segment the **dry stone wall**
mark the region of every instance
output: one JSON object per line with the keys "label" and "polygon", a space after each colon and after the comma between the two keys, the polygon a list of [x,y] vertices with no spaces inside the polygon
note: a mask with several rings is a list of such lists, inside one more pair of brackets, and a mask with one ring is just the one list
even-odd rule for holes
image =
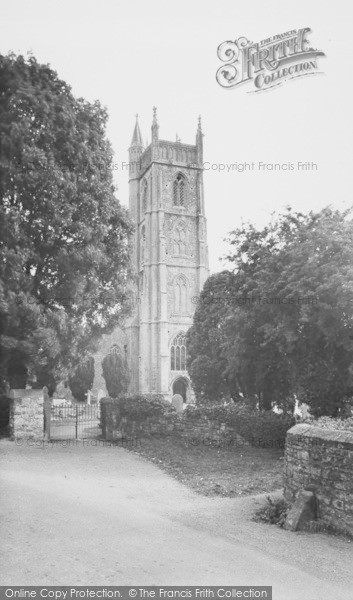
{"label": "dry stone wall", "polygon": [[108,440],[117,440],[122,437],[141,437],[155,435],[168,436],[172,435],[186,439],[195,445],[203,444],[208,445],[221,446],[248,445],[248,442],[241,438],[234,429],[226,424],[211,420],[206,417],[200,417],[196,419],[187,418],[184,413],[163,415],[142,420],[127,418],[120,415],[119,407],[118,403],[105,400],[101,401],[101,417],[103,437]]}

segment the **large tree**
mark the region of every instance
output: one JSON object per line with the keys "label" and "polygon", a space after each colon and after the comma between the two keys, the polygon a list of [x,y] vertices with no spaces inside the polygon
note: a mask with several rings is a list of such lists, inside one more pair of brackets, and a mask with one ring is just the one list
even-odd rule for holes
{"label": "large tree", "polygon": [[227,368],[228,364],[224,351],[224,323],[229,313],[229,307],[233,297],[235,281],[233,274],[228,271],[209,276],[200,295],[194,316],[193,326],[189,330],[187,334],[187,366],[198,401],[203,402],[219,400],[233,393],[236,397],[238,391],[238,387],[235,379]]}
{"label": "large tree", "polygon": [[74,97],[69,86],[48,66],[40,64],[32,57],[26,59],[21,56],[0,56],[0,144],[1,252],[0,275],[1,381],[20,388],[29,380],[39,386],[46,385],[52,390],[58,380],[65,378],[94,347],[101,334],[112,330],[128,308],[124,298],[129,276],[129,236],[131,229],[127,214],[116,198],[112,178],[112,150],[105,134],[107,114],[98,102],[92,103]]}
{"label": "large tree", "polygon": [[[343,413],[353,394],[353,223],[349,212],[339,212],[327,208],[317,213],[303,215],[289,211],[275,219],[264,229],[258,230],[251,225],[245,225],[230,234],[230,250],[228,258],[234,268],[232,281],[233,297],[228,291],[225,297],[227,306],[222,309],[222,322],[218,324],[219,356],[225,366],[221,372],[237,381],[241,395],[257,402],[260,408],[269,409],[275,404],[289,410],[296,398],[309,404],[314,415],[327,414],[335,416]],[[195,314],[192,336],[199,335],[209,344],[198,322],[205,308],[201,303]],[[215,307],[211,305],[206,312],[215,312]],[[193,362],[190,369],[193,376]]]}

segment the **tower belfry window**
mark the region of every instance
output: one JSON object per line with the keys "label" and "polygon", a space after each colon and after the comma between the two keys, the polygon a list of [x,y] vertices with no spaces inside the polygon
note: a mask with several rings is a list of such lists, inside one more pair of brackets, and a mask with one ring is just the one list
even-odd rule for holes
{"label": "tower belfry window", "polygon": [[173,185],[173,204],[176,206],[184,206],[185,200],[185,179],[181,173],[180,172],[174,180]]}

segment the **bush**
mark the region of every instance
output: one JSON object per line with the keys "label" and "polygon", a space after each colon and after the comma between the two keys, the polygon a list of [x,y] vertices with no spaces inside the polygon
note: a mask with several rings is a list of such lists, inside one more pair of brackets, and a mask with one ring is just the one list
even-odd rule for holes
{"label": "bush", "polygon": [[289,429],[294,426],[296,422],[294,417],[289,415],[272,413],[272,411],[253,411],[239,416],[238,420],[235,425],[237,431],[243,438],[251,443],[251,445],[264,448],[284,448],[285,444],[286,434]]}
{"label": "bush", "polygon": [[196,406],[188,405],[184,411],[183,415],[187,420],[194,421],[204,418],[221,423],[226,423],[230,412],[230,405],[218,404],[208,405],[198,405]]}
{"label": "bush", "polygon": [[266,496],[267,504],[259,509],[254,516],[254,520],[278,525],[279,527],[283,527],[289,510],[291,505],[283,498],[272,499],[270,496]]}
{"label": "bush", "polygon": [[219,404],[207,406],[187,407],[184,413],[186,419],[194,421],[204,418],[213,421],[227,425],[232,428],[245,440],[254,446],[266,448],[284,448],[286,435],[287,432],[296,422],[294,417],[286,414],[278,414],[271,411],[265,411],[253,410],[243,403],[231,404]]}
{"label": "bush", "polygon": [[118,354],[109,354],[102,360],[102,374],[105,380],[106,386],[109,396],[116,398],[121,394],[126,393],[129,383],[129,371],[122,357]]}
{"label": "bush", "polygon": [[82,402],[86,401],[87,395],[88,390],[91,390],[93,385],[95,372],[94,367],[94,357],[89,357],[86,361],[78,366],[72,377],[69,378],[69,387],[73,396],[77,401]]}
{"label": "bush", "polygon": [[161,395],[157,394],[148,394],[144,395],[136,395],[128,397],[124,396],[117,399],[106,398],[101,401],[106,402],[113,402],[115,407],[118,409],[121,418],[126,418],[130,421],[142,422],[151,418],[156,418],[172,414],[176,414],[175,408]]}

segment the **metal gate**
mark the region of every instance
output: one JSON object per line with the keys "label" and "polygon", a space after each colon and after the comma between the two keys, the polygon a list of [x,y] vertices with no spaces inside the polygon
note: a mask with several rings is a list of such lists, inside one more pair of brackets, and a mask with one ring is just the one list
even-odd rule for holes
{"label": "metal gate", "polygon": [[9,430],[10,405],[10,399],[4,396],[0,395],[0,438],[4,437],[8,437],[10,435]]}
{"label": "metal gate", "polygon": [[50,439],[55,440],[59,440],[97,438],[101,436],[100,411],[100,404],[94,404],[90,405],[82,404],[75,404],[71,405],[53,405],[51,408],[50,431]]}

